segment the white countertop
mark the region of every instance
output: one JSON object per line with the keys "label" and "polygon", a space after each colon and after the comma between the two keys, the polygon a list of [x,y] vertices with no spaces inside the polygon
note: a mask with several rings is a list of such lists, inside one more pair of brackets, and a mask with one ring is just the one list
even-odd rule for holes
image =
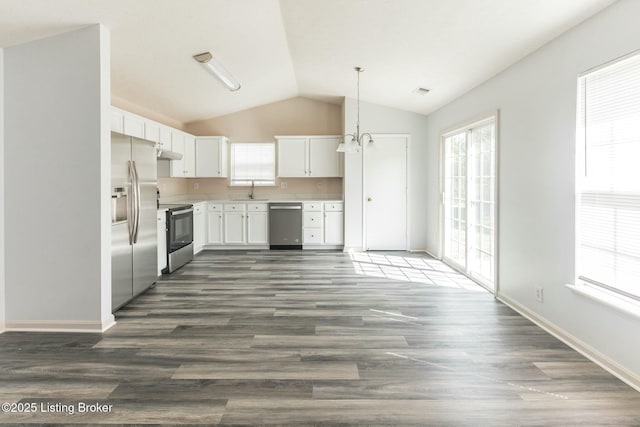
{"label": "white countertop", "polygon": [[259,203],[282,202],[308,202],[312,201],[325,202],[343,202],[341,195],[292,195],[291,196],[275,195],[271,197],[261,197],[259,194],[254,200],[247,197],[238,197],[230,198],[226,195],[222,197],[214,195],[184,195],[161,198],[160,203],[165,204],[183,203],[194,204],[204,202],[239,203]]}

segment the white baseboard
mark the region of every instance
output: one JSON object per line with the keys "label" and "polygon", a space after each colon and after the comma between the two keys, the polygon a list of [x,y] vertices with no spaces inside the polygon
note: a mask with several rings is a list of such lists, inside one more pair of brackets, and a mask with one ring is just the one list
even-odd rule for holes
{"label": "white baseboard", "polygon": [[418,253],[418,252],[422,253],[426,252],[426,249],[410,249],[412,248],[408,249],[408,252],[411,253]]}
{"label": "white baseboard", "polygon": [[544,330],[575,350],[610,373],[636,390],[640,392],[640,376],[630,371],[594,348],[577,338],[571,334],[530,310],[516,301],[502,295],[496,298]]}
{"label": "white baseboard", "polygon": [[5,324],[4,323],[0,323],[0,334],[4,333],[6,329],[5,326]]}
{"label": "white baseboard", "polygon": [[112,315],[111,318],[104,321],[61,321],[57,320],[45,321],[40,320],[34,321],[27,320],[25,321],[6,321],[4,331],[9,332],[60,332],[83,333],[102,333],[116,324]]}
{"label": "white baseboard", "polygon": [[435,259],[439,259],[441,258],[430,251],[431,250],[426,249],[423,251]]}

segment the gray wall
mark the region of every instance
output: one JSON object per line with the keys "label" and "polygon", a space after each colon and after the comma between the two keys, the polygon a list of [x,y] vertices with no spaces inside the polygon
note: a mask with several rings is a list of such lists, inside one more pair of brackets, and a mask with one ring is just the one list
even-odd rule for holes
{"label": "gray wall", "polygon": [[83,29],[5,49],[5,180],[13,184],[5,188],[5,204],[13,208],[5,210],[5,246],[12,249],[6,253],[6,328],[66,329],[101,329],[114,320],[110,311],[110,226],[109,210],[110,139],[109,38],[105,27],[95,25]]}
{"label": "gray wall", "polygon": [[[408,210],[410,235],[408,245],[411,250],[424,250],[426,246],[426,240],[427,228],[424,220],[427,203],[425,188],[427,176],[424,164],[427,153],[427,129],[424,115],[405,111],[361,101],[360,112],[361,132],[388,134],[410,134],[410,149],[408,163],[409,174],[408,181],[409,188],[408,197]],[[362,152],[345,154],[345,175],[344,180],[345,202],[345,247],[358,249],[362,248],[363,241],[362,228],[362,219],[363,184],[362,163],[363,159]],[[357,101],[346,97],[344,104],[344,112],[346,133],[355,132],[357,116]]]}
{"label": "gray wall", "polygon": [[5,160],[4,149],[4,50],[0,48],[0,333],[4,331],[5,313],[5,256],[4,245],[5,241],[4,222],[4,213],[5,209],[4,200],[4,164]]}
{"label": "gray wall", "polygon": [[[499,109],[499,284],[501,297],[537,317],[581,347],[601,356],[609,365],[640,383],[640,342],[637,338],[640,327],[640,320],[573,292],[563,285],[574,282],[575,233],[574,224],[576,99],[577,77],[579,73],[636,50],[640,47],[637,19],[640,14],[640,0],[622,0],[556,39],[492,79],[436,112],[428,116],[428,149],[426,157],[428,209],[427,214],[427,250],[439,253],[438,228],[439,188],[438,159],[439,136],[441,131],[468,119]],[[535,301],[535,287],[544,287],[544,304]]]}

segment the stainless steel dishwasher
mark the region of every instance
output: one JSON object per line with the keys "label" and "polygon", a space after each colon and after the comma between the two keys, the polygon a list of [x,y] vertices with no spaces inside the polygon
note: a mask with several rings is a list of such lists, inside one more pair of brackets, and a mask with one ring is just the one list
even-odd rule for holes
{"label": "stainless steel dishwasher", "polygon": [[302,249],[302,203],[288,202],[281,202],[279,203],[269,203],[269,241],[270,249]]}

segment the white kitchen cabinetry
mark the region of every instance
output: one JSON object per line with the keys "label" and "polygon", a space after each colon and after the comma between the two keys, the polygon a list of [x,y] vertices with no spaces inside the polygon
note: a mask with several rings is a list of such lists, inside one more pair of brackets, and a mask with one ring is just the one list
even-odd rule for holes
{"label": "white kitchen cabinetry", "polygon": [[120,133],[124,133],[124,111],[119,109],[115,107],[112,107],[111,112],[111,130]]}
{"label": "white kitchen cabinetry", "polygon": [[171,150],[184,156],[179,160],[172,160],[170,164],[170,177],[195,177],[195,137],[177,130],[171,130]]}
{"label": "white kitchen cabinetry", "polygon": [[207,213],[207,236],[206,243],[209,245],[219,245],[223,244],[223,204],[219,203],[209,203]]}
{"label": "white kitchen cabinetry", "polygon": [[145,137],[145,119],[141,117],[128,112],[124,112],[124,134],[144,139]]}
{"label": "white kitchen cabinetry", "polygon": [[224,204],[224,244],[245,244],[245,211],[246,205],[242,203]]}
{"label": "white kitchen cabinetry", "polygon": [[278,177],[341,177],[341,156],[336,150],[342,137],[336,136],[276,136],[278,147]]}
{"label": "white kitchen cabinetry", "polygon": [[343,203],[324,203],[324,236],[323,243],[326,245],[343,245],[344,238],[343,233],[344,214],[343,213]]}
{"label": "white kitchen cabinetry", "polygon": [[188,134],[184,134],[184,154],[183,159],[184,173],[183,177],[195,177],[195,169],[196,165],[195,156],[195,137]]}
{"label": "white kitchen cabinetry", "polygon": [[160,131],[161,125],[157,123],[147,119],[144,123],[144,139],[158,143],[160,142]]}
{"label": "white kitchen cabinetry", "polygon": [[306,138],[289,138],[277,137],[278,161],[278,177],[307,177],[307,150],[306,148],[307,142]]}
{"label": "white kitchen cabinetry", "polygon": [[157,213],[157,256],[158,276],[162,275],[162,270],[167,267],[167,258],[166,225],[166,210],[159,210]]}
{"label": "white kitchen cabinetry", "polygon": [[199,253],[203,248],[205,243],[206,231],[206,202],[194,204],[193,221],[193,232],[194,254]]}
{"label": "white kitchen cabinetry", "polygon": [[247,239],[246,243],[250,245],[264,245],[268,244],[268,213],[267,211],[268,205],[263,203],[247,203],[247,213],[246,217],[247,221]]}
{"label": "white kitchen cabinetry", "polygon": [[343,244],[343,202],[305,202],[303,205],[303,249],[319,249],[340,248]]}
{"label": "white kitchen cabinetry", "polygon": [[221,136],[214,136],[210,137],[195,137],[195,177],[227,177],[227,150],[229,141],[228,138]]}

